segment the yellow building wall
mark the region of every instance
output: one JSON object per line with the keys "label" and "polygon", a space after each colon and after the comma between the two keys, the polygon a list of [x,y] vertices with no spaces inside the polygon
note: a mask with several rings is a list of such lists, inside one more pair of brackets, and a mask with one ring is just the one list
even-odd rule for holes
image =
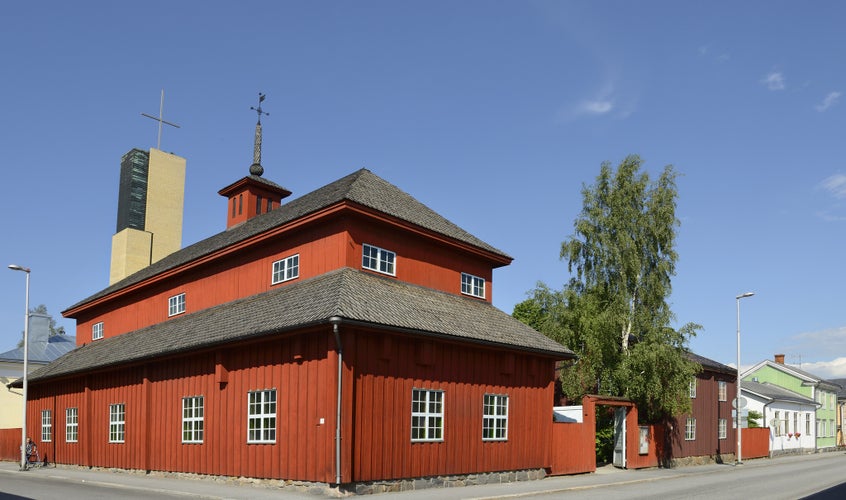
{"label": "yellow building wall", "polygon": [[148,232],[130,228],[127,228],[112,236],[112,241],[110,274],[109,285],[113,284],[134,273],[150,265],[151,261],[151,246],[154,236]]}
{"label": "yellow building wall", "polygon": [[181,248],[186,162],[183,158],[151,147],[148,176],[147,199],[145,229],[153,235],[152,243],[151,262],[155,262],[177,251]]}

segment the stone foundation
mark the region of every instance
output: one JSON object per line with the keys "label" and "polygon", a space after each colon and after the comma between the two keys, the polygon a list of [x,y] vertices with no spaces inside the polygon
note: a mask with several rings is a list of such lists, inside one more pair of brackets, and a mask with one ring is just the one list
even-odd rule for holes
{"label": "stone foundation", "polygon": [[543,479],[546,475],[545,469],[532,469],[528,470],[484,473],[462,475],[440,476],[399,480],[364,482],[344,486],[357,495],[375,494],[389,492],[397,492],[439,488],[446,488],[488,484],[508,483],[519,481],[526,481]]}

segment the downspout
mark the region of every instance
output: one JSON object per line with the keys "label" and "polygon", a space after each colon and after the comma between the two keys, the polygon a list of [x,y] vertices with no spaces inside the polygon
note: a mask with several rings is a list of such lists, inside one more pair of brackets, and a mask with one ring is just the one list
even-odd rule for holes
{"label": "downspout", "polygon": [[[771,438],[769,438],[770,442],[769,449],[769,458],[773,458],[773,447],[775,443],[775,438],[774,440],[775,432],[771,429],[767,423],[767,407],[776,401],[772,400],[768,403],[765,403],[763,407],[763,414],[764,426],[770,429]],[[778,423],[775,424],[778,425]]]}
{"label": "downspout", "polygon": [[340,486],[341,482],[341,430],[342,400],[342,380],[343,358],[343,348],[340,337],[339,329],[339,325],[341,321],[340,317],[334,316],[328,319],[333,326],[333,331],[338,351],[337,384],[336,418],[335,435],[335,456],[336,484]]}

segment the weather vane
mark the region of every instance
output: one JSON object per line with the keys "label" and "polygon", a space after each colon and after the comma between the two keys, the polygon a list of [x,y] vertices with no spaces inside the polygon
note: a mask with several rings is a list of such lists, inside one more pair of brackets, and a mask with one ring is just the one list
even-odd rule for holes
{"label": "weather vane", "polygon": [[263,168],[261,165],[261,150],[262,132],[261,121],[260,121],[262,114],[269,116],[269,113],[262,111],[261,104],[265,99],[265,94],[259,92],[259,102],[258,107],[251,107],[251,109],[257,112],[258,120],[256,125],[254,147],[254,154],[253,163],[250,167],[250,172],[252,175],[261,176],[263,173]]}
{"label": "weather vane", "polygon": [[158,128],[157,149],[160,149],[161,138],[162,132],[162,123],[167,124],[176,128],[180,128],[180,126],[170,122],[163,120],[162,116],[163,112],[164,93],[164,89],[162,89],[161,94],[159,116],[155,117],[145,113],[141,113],[142,116],[150,118],[158,122]]}

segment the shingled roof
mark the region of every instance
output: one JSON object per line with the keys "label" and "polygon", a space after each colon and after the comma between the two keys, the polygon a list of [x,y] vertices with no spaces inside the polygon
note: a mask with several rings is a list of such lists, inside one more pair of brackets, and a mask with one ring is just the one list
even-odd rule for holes
{"label": "shingled roof", "polygon": [[737,370],[729,366],[699,355],[692,352],[688,351],[688,359],[699,364],[705,369],[735,376],[737,375]]}
{"label": "shingled roof", "polygon": [[751,381],[742,381],[741,392],[745,391],[771,401],[778,401],[795,403],[809,405],[819,405],[812,399],[789,390],[766,382],[762,383]]}
{"label": "shingled roof", "polygon": [[353,202],[492,253],[507,259],[513,259],[509,255],[477,238],[440,215],[402,190],[366,169],[361,169],[281,206],[275,209],[178,251],[162,259],[68,308],[73,309],[114,292],[175,268],[249,238],[317,211],[344,201]]}
{"label": "shingled roof", "polygon": [[31,375],[29,380],[36,381],[147,360],[242,340],[269,336],[327,322],[333,317],[376,327],[398,330],[422,336],[437,337],[503,347],[542,354],[561,359],[574,357],[573,352],[515,319],[486,302],[443,292],[350,268],[342,268],[322,275],[114,337],[96,341],[80,347]]}

